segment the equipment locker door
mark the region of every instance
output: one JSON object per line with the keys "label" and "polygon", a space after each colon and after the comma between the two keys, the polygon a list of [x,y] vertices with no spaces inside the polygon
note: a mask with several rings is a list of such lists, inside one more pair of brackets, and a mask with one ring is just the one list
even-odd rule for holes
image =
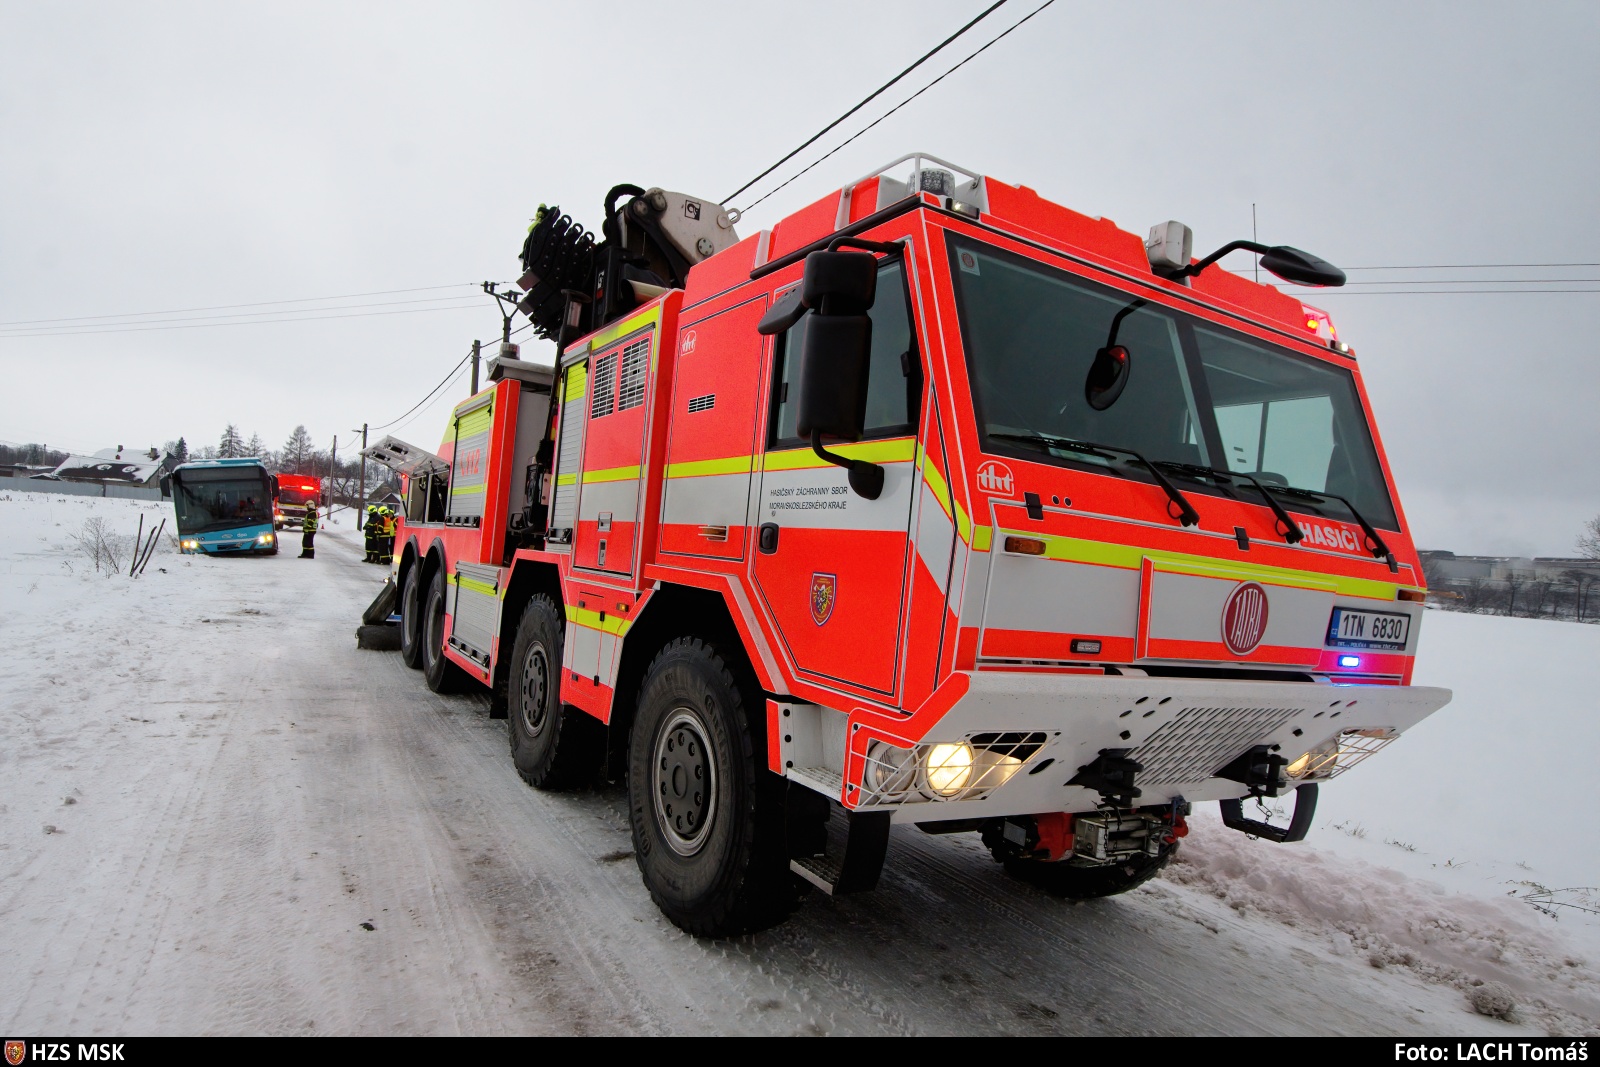
{"label": "equipment locker door", "polygon": [[822,460],[795,433],[796,363],[808,315],[776,340],[771,408],[763,465],[754,570],[757,586],[799,671],[889,694],[896,690],[913,492],[916,424],[921,395],[921,378],[902,263],[893,260],[880,268],[873,324],[867,423],[863,441],[852,445],[831,445],[829,450],[882,465],[886,476],[879,499],[869,501],[849,490],[847,470]]}
{"label": "equipment locker door", "polygon": [[587,416],[574,539],[574,564],[579,567],[624,574],[631,573],[634,564],[651,358],[656,329],[652,326],[598,351],[589,362]]}

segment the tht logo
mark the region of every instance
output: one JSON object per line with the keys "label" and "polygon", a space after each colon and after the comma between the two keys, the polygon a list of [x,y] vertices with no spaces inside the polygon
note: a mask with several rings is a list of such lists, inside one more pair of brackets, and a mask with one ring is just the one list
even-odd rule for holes
{"label": "tht logo", "polygon": [[977,473],[978,486],[985,492],[1007,496],[1014,495],[1014,477],[1008,466],[998,461],[990,460],[980,466]]}
{"label": "tht logo", "polygon": [[1246,582],[1238,585],[1229,596],[1224,606],[1221,623],[1223,641],[1230,652],[1242,656],[1254,650],[1262,640],[1267,623],[1269,605],[1265,589],[1256,582]]}
{"label": "tht logo", "polygon": [[693,329],[684,334],[680,344],[680,354],[685,355],[693,354],[696,346],[696,333]]}

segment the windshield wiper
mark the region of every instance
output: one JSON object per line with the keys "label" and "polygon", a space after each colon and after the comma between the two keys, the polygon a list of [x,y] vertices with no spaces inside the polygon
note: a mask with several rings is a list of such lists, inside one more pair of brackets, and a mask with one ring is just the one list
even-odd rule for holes
{"label": "windshield wiper", "polygon": [[1297,544],[1305,538],[1304,533],[1294,519],[1270,494],[1259,480],[1249,473],[1223,470],[1202,465],[1173,461],[1157,460],[1155,465],[1168,469],[1216,480],[1246,480],[1254,486],[1266,502],[1283,528],[1279,532],[1288,544]]}
{"label": "windshield wiper", "polygon": [[1303,499],[1327,499],[1336,500],[1343,504],[1361,527],[1366,537],[1372,543],[1371,554],[1375,558],[1388,560],[1391,570],[1398,569],[1391,551],[1376,530],[1347,498],[1323,491],[1315,491],[1296,487],[1267,484],[1265,487],[1272,492],[1281,493]]}
{"label": "windshield wiper", "polygon": [[989,437],[1031,444],[1039,444],[1059,450],[1091,455],[1105,459],[1114,459],[1119,455],[1133,458],[1147,470],[1172,503],[1177,505],[1180,511],[1178,518],[1184,527],[1193,526],[1199,524],[1199,515],[1186,498],[1160,471],[1156,466],[1136,451],[1120,447],[1075,441],[1035,432],[1025,434],[1001,433],[988,433]]}

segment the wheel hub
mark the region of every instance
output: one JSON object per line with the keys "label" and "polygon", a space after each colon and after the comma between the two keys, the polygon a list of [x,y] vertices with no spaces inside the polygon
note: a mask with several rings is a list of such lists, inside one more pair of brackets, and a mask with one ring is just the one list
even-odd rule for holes
{"label": "wheel hub", "polygon": [[525,731],[531,737],[537,737],[545,727],[547,719],[546,702],[549,678],[548,659],[543,645],[532,641],[523,662],[520,692],[520,713]]}
{"label": "wheel hub", "polygon": [[693,855],[703,847],[714,819],[716,806],[714,764],[705,741],[705,731],[698,717],[687,708],[678,708],[671,714],[657,735],[653,760],[651,789],[657,822],[668,845],[680,855]]}

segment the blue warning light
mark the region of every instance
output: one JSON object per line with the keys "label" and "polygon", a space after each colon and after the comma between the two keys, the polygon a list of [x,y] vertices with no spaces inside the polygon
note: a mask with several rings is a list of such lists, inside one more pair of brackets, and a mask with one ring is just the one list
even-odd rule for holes
{"label": "blue warning light", "polygon": [[1360,666],[1361,662],[1361,658],[1356,655],[1341,655],[1338,660],[1339,666],[1343,668],[1355,668]]}

